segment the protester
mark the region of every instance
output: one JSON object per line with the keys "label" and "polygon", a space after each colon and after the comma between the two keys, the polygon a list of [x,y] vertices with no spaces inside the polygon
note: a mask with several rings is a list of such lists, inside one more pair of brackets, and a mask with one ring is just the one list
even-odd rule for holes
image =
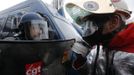
{"label": "protester", "polygon": [[[133,55],[134,49],[133,51],[134,45],[134,36],[133,31],[134,33],[133,27],[134,29],[134,25],[133,23],[126,25],[126,20],[130,18],[131,14],[131,11],[129,11],[127,6],[125,2],[122,0],[79,0],[72,0],[66,4],[67,10],[69,10],[68,12],[74,21],[83,28],[83,32],[82,36],[84,37],[85,41],[87,41],[90,45],[92,47],[95,45],[97,45],[97,53],[95,58],[96,59],[91,62],[93,62],[89,67],[90,74],[88,75],[132,75],[134,74],[133,70],[134,64],[134,53]],[[81,62],[77,61],[81,59],[77,59],[73,65],[76,69],[84,68],[86,66],[84,66],[86,62],[84,64],[81,60]],[[82,50],[75,50],[73,51],[84,56],[84,54],[87,54]],[[103,47],[101,51],[99,50],[101,44]],[[78,65],[79,62],[79,64],[83,63],[82,67]]]}
{"label": "protester", "polygon": [[[37,52],[36,51],[36,50],[31,51],[25,50],[23,49],[26,48],[30,45],[23,47],[25,45],[22,45],[22,48],[19,49],[19,46],[17,50],[7,49],[2,51],[0,57],[0,71],[1,75],[25,75],[26,73],[26,66],[24,66],[28,63],[32,63],[31,62],[39,60],[37,61],[41,60],[40,59]],[[48,33],[47,22],[45,21],[44,20],[39,14],[31,12],[31,13],[24,14],[21,18],[20,23],[18,27],[19,28],[14,30],[14,34],[11,37],[11,35],[8,37],[6,37],[2,40],[10,41],[8,42],[17,40],[21,41],[38,40],[48,39]],[[15,51],[18,50],[18,52]],[[30,57],[30,61],[29,59]],[[28,58],[25,58],[26,57]]]}

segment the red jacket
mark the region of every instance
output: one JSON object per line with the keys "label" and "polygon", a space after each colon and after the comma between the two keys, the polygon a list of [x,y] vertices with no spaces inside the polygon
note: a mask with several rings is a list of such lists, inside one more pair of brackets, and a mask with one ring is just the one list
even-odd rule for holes
{"label": "red jacket", "polygon": [[123,30],[116,35],[115,36],[111,41],[109,45],[110,48],[115,50],[126,51],[124,52],[134,53],[134,23],[132,23],[128,24],[128,27]]}

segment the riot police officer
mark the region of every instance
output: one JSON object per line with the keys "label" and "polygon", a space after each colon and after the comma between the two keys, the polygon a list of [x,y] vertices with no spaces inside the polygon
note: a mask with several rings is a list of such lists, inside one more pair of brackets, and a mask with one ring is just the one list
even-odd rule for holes
{"label": "riot police officer", "polygon": [[[39,14],[32,12],[24,14],[21,18],[20,23],[18,27],[15,32],[16,32],[12,37],[8,37],[3,40],[13,40],[11,41],[16,40],[37,40],[48,39],[48,32],[47,23]],[[33,54],[37,52],[35,51],[36,52],[32,51],[33,52],[29,51],[25,52],[24,50],[24,53],[21,49],[22,53],[21,51],[19,54],[16,52],[15,51],[17,50],[10,50],[12,51],[5,50],[4,52],[3,50],[0,60],[3,63],[0,63],[1,64],[0,67],[0,74],[3,75],[25,75],[26,70],[25,68],[25,64],[26,66],[27,62],[31,62],[31,60],[34,61],[34,60],[38,60],[38,54],[37,56],[35,55],[36,58],[31,58],[33,59],[29,60],[26,58],[25,59],[26,54],[29,59],[29,55],[28,54],[32,55]],[[6,54],[7,53],[9,54]]]}
{"label": "riot police officer", "polygon": [[21,33],[19,37],[22,39],[29,40],[37,40],[44,39],[48,39],[48,34],[47,21],[44,21],[43,19],[39,14],[35,13],[30,13],[23,15],[21,19],[20,26],[19,24],[19,29],[20,33]]}

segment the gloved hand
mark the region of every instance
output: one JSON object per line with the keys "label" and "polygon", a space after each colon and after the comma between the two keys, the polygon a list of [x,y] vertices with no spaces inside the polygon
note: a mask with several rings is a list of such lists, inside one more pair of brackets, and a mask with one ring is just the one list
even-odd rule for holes
{"label": "gloved hand", "polygon": [[80,54],[76,54],[76,59],[74,59],[73,64],[72,63],[73,68],[77,70],[81,68],[86,62],[86,57],[84,57]]}
{"label": "gloved hand", "polygon": [[88,65],[86,61],[87,60],[85,56],[84,58],[81,54],[76,54],[76,58],[73,62],[72,67],[79,72],[80,75],[88,75],[89,73],[89,69]]}

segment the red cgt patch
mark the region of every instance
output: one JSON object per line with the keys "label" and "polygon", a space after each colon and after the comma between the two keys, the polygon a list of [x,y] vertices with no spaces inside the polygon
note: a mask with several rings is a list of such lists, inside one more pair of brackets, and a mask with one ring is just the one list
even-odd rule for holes
{"label": "red cgt patch", "polygon": [[25,65],[26,71],[26,75],[41,75],[41,70],[42,62],[35,62],[37,63],[27,64]]}

